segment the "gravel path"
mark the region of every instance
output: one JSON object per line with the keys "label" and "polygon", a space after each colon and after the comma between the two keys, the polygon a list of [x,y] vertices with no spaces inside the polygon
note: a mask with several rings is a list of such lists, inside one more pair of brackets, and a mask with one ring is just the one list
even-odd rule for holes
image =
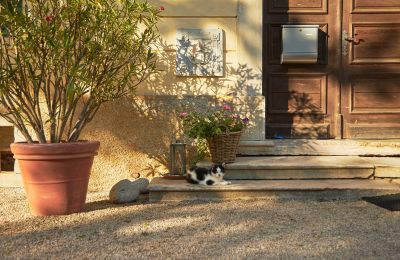
{"label": "gravel path", "polygon": [[0,259],[222,259],[296,259],[300,258],[357,259],[400,259],[400,212],[391,212],[362,201],[354,202],[279,201],[271,200],[150,204],[144,199],[136,203],[123,206],[117,206],[107,203],[105,194],[97,193],[89,194],[87,210],[83,213],[58,217],[33,217],[29,215],[24,193],[21,189],[0,189]]}

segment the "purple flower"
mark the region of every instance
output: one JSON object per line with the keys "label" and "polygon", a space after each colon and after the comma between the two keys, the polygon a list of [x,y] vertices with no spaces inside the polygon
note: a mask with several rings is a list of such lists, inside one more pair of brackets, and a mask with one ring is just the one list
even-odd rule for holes
{"label": "purple flower", "polygon": [[223,106],[223,110],[227,110],[228,111],[232,110],[232,107],[226,104]]}
{"label": "purple flower", "polygon": [[178,115],[182,118],[184,118],[189,114],[187,112],[183,112]]}
{"label": "purple flower", "polygon": [[250,120],[248,120],[250,119],[246,117],[242,119],[242,122],[246,124],[249,123]]}

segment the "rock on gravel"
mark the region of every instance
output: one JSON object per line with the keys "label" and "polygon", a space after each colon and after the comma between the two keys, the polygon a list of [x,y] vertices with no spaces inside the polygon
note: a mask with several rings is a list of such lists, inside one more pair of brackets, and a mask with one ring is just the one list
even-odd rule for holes
{"label": "rock on gravel", "polygon": [[149,185],[150,184],[148,179],[144,178],[140,178],[133,181],[132,182],[132,186],[140,191],[140,193],[144,193],[148,191],[148,189],[147,189]]}
{"label": "rock on gravel", "polygon": [[147,186],[149,185],[149,181],[147,179],[141,178],[134,181],[131,181],[127,179],[122,180],[115,184],[110,191],[109,196],[111,202],[114,203],[119,204],[132,202],[138,199],[139,195],[144,192],[147,191]]}
{"label": "rock on gravel", "polygon": [[120,181],[114,185],[110,191],[109,196],[110,201],[117,204],[133,202],[134,201],[139,197],[140,193],[141,192],[137,189],[133,189],[131,181],[130,181],[126,179]]}

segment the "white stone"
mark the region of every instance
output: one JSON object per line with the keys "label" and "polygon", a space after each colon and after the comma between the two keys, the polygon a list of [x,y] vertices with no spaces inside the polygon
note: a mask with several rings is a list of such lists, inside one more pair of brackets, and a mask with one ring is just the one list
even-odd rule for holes
{"label": "white stone", "polygon": [[148,191],[147,188],[149,184],[149,180],[145,178],[140,178],[136,180],[132,182],[131,181],[133,189],[138,189],[140,193],[144,193]]}
{"label": "white stone", "polygon": [[140,190],[135,186],[133,184],[130,180],[126,179],[124,179],[115,184],[110,191],[109,196],[110,201],[113,203],[119,204],[132,202],[136,200],[137,200],[140,194]]}

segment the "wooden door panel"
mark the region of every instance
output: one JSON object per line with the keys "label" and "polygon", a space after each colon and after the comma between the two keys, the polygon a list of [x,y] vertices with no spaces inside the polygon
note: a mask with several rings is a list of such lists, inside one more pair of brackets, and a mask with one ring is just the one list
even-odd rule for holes
{"label": "wooden door panel", "polygon": [[[278,124],[270,125],[267,129],[267,135],[271,135],[273,137],[285,137],[289,136],[294,139],[325,139],[329,134],[331,132],[329,124],[320,123],[316,123],[310,122],[312,123],[306,123],[286,124],[288,123],[282,124]],[[276,133],[281,133],[277,136]]]}
{"label": "wooden door panel", "polygon": [[362,124],[356,123],[358,124],[351,124],[347,125],[345,130],[352,139],[399,139],[399,132],[400,124],[390,123],[386,124],[382,123],[378,125],[376,124]]}
{"label": "wooden door panel", "polygon": [[327,12],[327,0],[268,0],[267,3],[269,13],[318,13],[322,14]]}
{"label": "wooden door panel", "polygon": [[351,51],[352,63],[400,63],[400,23],[353,23],[352,28],[352,35],[360,41],[358,44],[352,44]]}
{"label": "wooden door panel", "polygon": [[358,76],[352,79],[351,86],[352,99],[350,115],[359,113],[368,114],[391,113],[400,113],[400,75],[393,75],[379,74],[381,75]]}
{"label": "wooden door panel", "polygon": [[352,5],[352,13],[386,13],[399,12],[400,10],[400,1],[398,0],[353,0]]}
{"label": "wooden door panel", "polygon": [[370,93],[355,93],[354,95],[353,108],[353,112],[359,110],[367,111],[373,113],[380,112],[384,112],[390,109],[394,109],[398,111],[400,107],[400,93],[377,93],[374,92]]}
{"label": "wooden door panel", "polygon": [[343,30],[349,31],[351,38],[348,43],[350,52],[344,56],[342,60],[343,78],[341,94],[341,108],[343,116],[343,138],[368,139],[377,139],[400,138],[400,1],[371,1],[345,0],[343,8]]}
{"label": "wooden door panel", "polygon": [[322,74],[295,74],[271,74],[270,76],[271,92],[289,92],[310,93],[321,93],[321,90],[325,88],[326,75]]}
{"label": "wooden door panel", "polygon": [[[264,35],[263,90],[267,103],[266,113],[267,123],[266,128],[267,138],[277,136],[287,138],[334,138],[377,139],[400,138],[400,0],[345,0],[341,1],[315,0],[264,0]],[[281,43],[281,28],[283,24],[320,24],[318,63],[311,65],[280,65]]]}
{"label": "wooden door panel", "polygon": [[270,79],[269,86],[270,86],[268,96],[271,96],[268,108],[268,112],[271,114],[326,114],[326,75],[322,74],[286,73],[288,74],[280,73],[275,74],[270,74],[269,79]]}
{"label": "wooden door panel", "polygon": [[[337,1],[319,0],[264,0],[264,33],[263,48],[264,52],[263,61],[263,92],[266,97],[266,126],[267,138],[279,137],[290,138],[333,138],[341,134],[337,130],[338,121],[336,115],[340,112],[339,105],[339,93],[340,89],[338,77],[338,66],[340,55],[340,5]],[[280,64],[282,45],[281,25],[319,25],[318,59],[316,64],[284,64]]]}
{"label": "wooden door panel", "polygon": [[316,93],[273,93],[271,96],[273,101],[270,105],[270,113],[275,114],[273,113],[284,114],[295,114],[318,113],[322,113],[321,103],[321,99],[320,94]]}
{"label": "wooden door panel", "polygon": [[354,76],[352,83],[352,87],[354,92],[363,93],[369,93],[373,92],[378,93],[395,93],[400,91],[400,85],[399,87],[400,78],[400,74],[381,74],[379,75],[368,75],[370,76],[363,75],[359,77]]}

